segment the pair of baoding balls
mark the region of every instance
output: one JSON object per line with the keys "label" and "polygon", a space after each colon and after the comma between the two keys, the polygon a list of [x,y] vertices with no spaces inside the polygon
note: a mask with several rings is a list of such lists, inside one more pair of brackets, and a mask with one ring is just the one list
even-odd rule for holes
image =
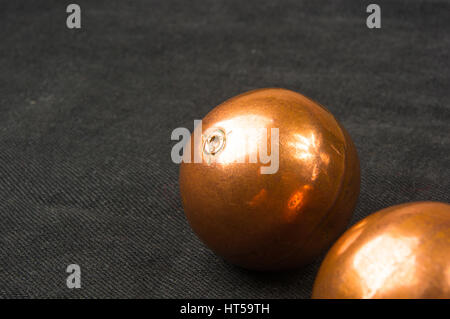
{"label": "pair of baoding balls", "polygon": [[[241,94],[222,103],[205,116],[200,130],[196,129],[184,152],[191,155],[180,165],[180,190],[185,213],[193,230],[206,245],[229,262],[245,268],[259,270],[280,270],[296,268],[309,263],[330,247],[344,231],[349,222],[358,198],[360,186],[360,170],[358,157],[354,144],[346,131],[327,109],[302,95],[285,89],[261,89]],[[331,249],[320,270],[314,288],[313,297],[319,298],[404,296],[408,297],[437,296],[450,296],[450,206],[442,203],[416,203],[386,209],[365,219],[346,232]]]}

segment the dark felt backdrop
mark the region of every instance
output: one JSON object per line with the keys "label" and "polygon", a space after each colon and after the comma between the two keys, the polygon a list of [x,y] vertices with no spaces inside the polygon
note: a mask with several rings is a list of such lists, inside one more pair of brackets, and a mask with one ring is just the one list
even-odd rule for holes
{"label": "dark felt backdrop", "polygon": [[[287,273],[265,274],[242,270],[226,263],[209,251],[192,233],[183,214],[178,188],[178,166],[170,162],[171,130],[181,126],[192,129],[194,119],[200,119],[213,107],[228,98],[250,89],[273,86],[296,90],[322,103],[341,121],[355,141],[361,159],[362,183],[360,199],[352,223],[375,211],[390,205],[417,200],[450,201],[450,132],[449,56],[450,42],[449,1],[376,1],[382,8],[382,29],[370,31],[365,25],[367,1],[224,1],[75,1],[82,7],[82,30],[70,30],[65,27],[65,1],[2,1],[0,9],[0,297],[242,297],[309,298],[320,260],[302,270]],[[82,290],[69,290],[65,284],[65,268],[71,262],[82,266]]]}

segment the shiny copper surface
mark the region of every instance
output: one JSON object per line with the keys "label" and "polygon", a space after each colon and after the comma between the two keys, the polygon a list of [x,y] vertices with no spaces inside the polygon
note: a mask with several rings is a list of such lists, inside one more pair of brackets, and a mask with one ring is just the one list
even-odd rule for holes
{"label": "shiny copper surface", "polygon": [[436,202],[419,202],[394,206],[380,211],[362,220],[347,231],[335,244],[329,252],[322,264],[316,279],[313,291],[313,298],[450,298],[450,205]]}
{"label": "shiny copper surface", "polygon": [[[196,154],[205,160],[201,163],[182,163],[180,169],[180,188],[185,213],[192,228],[202,241],[220,256],[233,263],[246,268],[261,270],[277,270],[297,267],[306,264],[326,249],[344,230],[349,221],[358,197],[360,181],[359,161],[355,147],[348,134],[328,110],[302,95],[285,89],[261,89],[242,94],[226,101],[215,108],[203,119],[203,144],[196,146],[191,136],[192,159]],[[274,174],[260,174],[261,163],[249,163],[248,159],[254,156],[258,146],[268,142],[251,130],[256,127],[279,128],[279,170]],[[249,147],[243,152],[241,146],[245,139],[242,135],[250,136]]]}

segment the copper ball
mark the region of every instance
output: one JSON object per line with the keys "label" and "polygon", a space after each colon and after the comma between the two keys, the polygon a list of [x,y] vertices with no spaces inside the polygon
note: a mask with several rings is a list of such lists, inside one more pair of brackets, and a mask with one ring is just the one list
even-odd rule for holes
{"label": "copper ball", "polygon": [[350,228],[334,245],[328,253],[321,266],[314,285],[312,298],[412,298],[450,298],[450,205],[436,202],[418,202],[389,207],[369,216]]}
{"label": "copper ball", "polygon": [[[359,161],[355,147],[349,135],[328,110],[319,104],[300,94],[289,90],[272,88],[251,91],[227,100],[208,113],[202,121],[201,141],[196,143],[193,135],[188,146],[191,163],[182,163],[180,169],[180,188],[185,214],[191,226],[200,239],[212,250],[233,264],[256,270],[278,270],[299,267],[310,262],[327,248],[344,230],[350,219],[359,195],[360,179]],[[266,148],[267,154],[278,153],[278,166],[276,172],[266,173],[270,164],[261,160],[261,150]],[[272,138],[278,127],[278,140],[273,143]],[[195,157],[203,159],[201,163],[193,163]],[[251,161],[258,157],[258,162]]]}

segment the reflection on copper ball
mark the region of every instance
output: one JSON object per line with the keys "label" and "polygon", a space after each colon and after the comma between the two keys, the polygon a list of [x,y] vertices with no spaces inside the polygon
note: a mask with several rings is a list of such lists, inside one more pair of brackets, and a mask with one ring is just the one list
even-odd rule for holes
{"label": "reflection on copper ball", "polygon": [[450,298],[450,205],[436,202],[418,202],[394,206],[380,211],[362,220],[347,231],[334,245],[327,255],[322,264],[316,279],[313,291],[313,298]]}
{"label": "reflection on copper ball", "polygon": [[[215,108],[203,119],[199,142],[192,137],[188,147],[192,162],[180,164],[180,188],[184,209],[190,225],[202,241],[215,252],[230,262],[246,268],[260,270],[276,270],[292,268],[304,265],[325,250],[344,230],[349,221],[358,197],[360,181],[359,161],[355,147],[346,131],[324,107],[302,95],[285,89],[261,89],[242,94],[226,101]],[[193,163],[195,157],[202,159],[201,163]],[[266,154],[274,155],[269,163]]]}

